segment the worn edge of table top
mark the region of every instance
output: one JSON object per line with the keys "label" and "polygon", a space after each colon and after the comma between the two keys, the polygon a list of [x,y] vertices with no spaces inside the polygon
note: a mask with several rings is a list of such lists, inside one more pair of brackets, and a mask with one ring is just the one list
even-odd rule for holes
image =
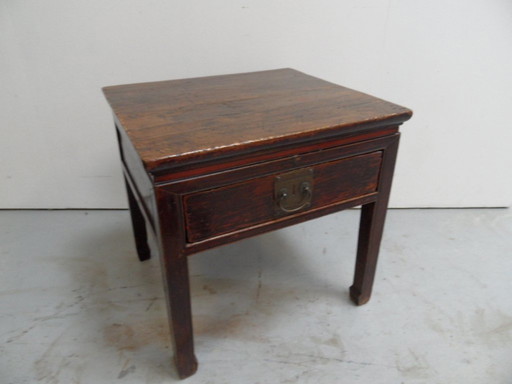
{"label": "worn edge of table top", "polygon": [[400,124],[412,117],[412,111],[399,105],[286,68],[266,71],[144,83],[104,87],[103,91],[113,111],[117,124],[125,130],[148,172],[245,153],[296,143],[356,134],[374,128]]}

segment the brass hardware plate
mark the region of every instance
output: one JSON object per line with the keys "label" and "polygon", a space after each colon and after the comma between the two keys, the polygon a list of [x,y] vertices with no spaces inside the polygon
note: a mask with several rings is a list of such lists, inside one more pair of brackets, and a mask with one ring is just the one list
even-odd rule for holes
{"label": "brass hardware plate", "polygon": [[306,168],[279,175],[275,178],[274,189],[274,197],[276,210],[276,214],[288,214],[300,211],[310,206],[313,192],[313,168]]}

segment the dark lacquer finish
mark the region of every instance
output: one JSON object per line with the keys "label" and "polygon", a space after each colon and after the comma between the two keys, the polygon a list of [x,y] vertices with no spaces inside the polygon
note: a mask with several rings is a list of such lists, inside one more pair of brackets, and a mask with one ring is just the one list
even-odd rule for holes
{"label": "dark lacquer finish", "polygon": [[147,232],[144,217],[140,209],[128,180],[127,180],[125,176],[125,182],[127,193],[129,206],[131,214],[132,225],[134,234],[135,243],[138,255],[140,261],[144,261],[150,259],[150,249],[148,243]]}
{"label": "dark lacquer finish", "polygon": [[354,282],[350,289],[350,294],[352,301],[358,305],[365,304],[370,299],[376,267],[378,254],[381,241],[393,174],[398,147],[398,135],[384,153],[378,189],[379,191],[379,198],[374,202],[362,206],[356,263]]}
{"label": "dark lacquer finish", "polygon": [[[184,199],[185,219],[187,226],[187,239],[191,244],[220,234],[233,232],[239,229],[253,226],[267,221],[271,218],[281,217],[288,212],[276,205],[274,189],[276,177],[273,173],[264,177],[260,177],[219,188],[186,195]],[[381,160],[381,151],[341,160],[323,163],[307,168],[311,173],[311,202],[306,208],[310,211],[353,198],[369,194],[376,191],[377,182]]]}
{"label": "dark lacquer finish", "polygon": [[107,87],[103,89],[114,113],[137,249],[141,261],[150,258],[147,230],[154,234],[158,242],[162,262],[170,328],[173,336],[177,372],[184,379],[198,369],[194,350],[187,256],[200,251],[360,205],[362,209],[355,276],[350,292],[351,299],[358,305],[366,303],[370,298],[398,146],[398,126],[412,116],[409,109],[312,77],[291,69]]}

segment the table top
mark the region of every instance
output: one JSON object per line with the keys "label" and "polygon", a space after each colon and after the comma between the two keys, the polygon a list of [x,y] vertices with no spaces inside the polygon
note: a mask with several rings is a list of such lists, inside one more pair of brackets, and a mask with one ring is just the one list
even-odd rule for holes
{"label": "table top", "polygon": [[284,145],[290,143],[351,134],[381,126],[397,125],[409,119],[413,113],[408,109],[385,101],[305,74],[291,68],[258,72],[104,87],[103,91],[118,122],[126,132],[148,171],[189,162],[196,162]]}

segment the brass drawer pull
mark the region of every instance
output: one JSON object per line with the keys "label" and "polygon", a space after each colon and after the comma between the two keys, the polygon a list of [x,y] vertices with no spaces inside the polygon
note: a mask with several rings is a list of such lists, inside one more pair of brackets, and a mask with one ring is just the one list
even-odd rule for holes
{"label": "brass drawer pull", "polygon": [[313,193],[313,168],[306,168],[280,175],[275,178],[274,195],[276,206],[276,214],[289,213],[293,213],[301,210],[311,205]]}
{"label": "brass drawer pull", "polygon": [[281,210],[287,213],[292,213],[300,210],[310,205],[312,194],[311,188],[309,182],[303,182],[300,187],[302,197],[297,206],[293,207],[287,207],[287,201],[289,196],[286,188],[280,191],[280,196],[278,201],[278,205]]}

